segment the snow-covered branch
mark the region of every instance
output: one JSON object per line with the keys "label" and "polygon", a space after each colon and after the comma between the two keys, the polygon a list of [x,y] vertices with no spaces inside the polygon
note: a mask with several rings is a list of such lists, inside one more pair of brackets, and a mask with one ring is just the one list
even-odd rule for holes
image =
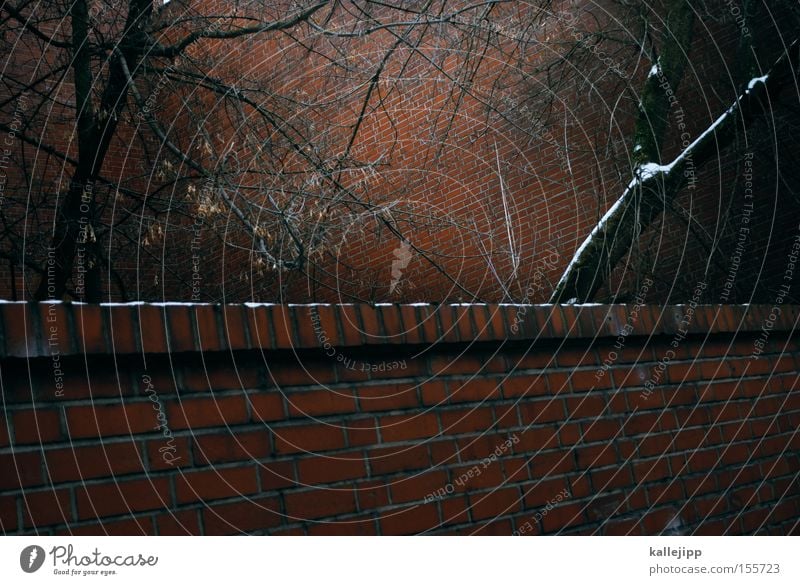
{"label": "snow-covered branch", "polygon": [[687,171],[695,172],[733,142],[738,127],[746,128],[766,111],[767,104],[776,97],[800,62],[800,41],[796,40],[774,64],[767,74],[750,80],[731,106],[669,164],[643,163],[635,168],[632,179],[620,197],[605,214],[579,248],[566,268],[551,297],[550,302],[587,302],[605,282],[611,270],[624,256],[640,233],[670,204],[685,184]]}

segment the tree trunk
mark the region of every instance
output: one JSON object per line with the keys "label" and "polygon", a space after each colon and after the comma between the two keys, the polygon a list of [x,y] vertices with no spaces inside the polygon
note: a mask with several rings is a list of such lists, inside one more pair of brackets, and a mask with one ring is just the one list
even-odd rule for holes
{"label": "tree trunk", "polygon": [[622,259],[640,233],[672,202],[686,182],[689,170],[694,173],[732,143],[740,126],[746,128],[766,111],[769,103],[774,101],[800,62],[800,42],[796,40],[765,76],[753,79],[731,107],[669,165],[643,165],[637,169],[635,177],[615,205],[610,209],[581,246],[556,287],[549,302],[584,302],[590,300],[607,278],[608,267],[613,267]]}
{"label": "tree trunk", "polygon": [[[76,291],[90,302],[100,302],[102,295],[102,278],[99,246],[95,239],[95,184],[127,100],[128,82],[118,54],[113,57],[109,66],[107,83],[100,101],[100,116],[94,110],[91,94],[93,84],[89,38],[89,14],[86,0],[74,0],[70,10],[70,20],[72,28],[73,66],[77,115],[78,161],[69,188],[57,212],[51,248],[54,252],[35,294],[37,300],[64,297],[67,282],[76,269]],[[147,43],[141,32],[151,17],[153,4],[151,0],[130,0],[123,36],[117,48],[136,65]]]}
{"label": "tree trunk", "polygon": [[[93,193],[92,171],[98,155],[95,137],[95,115],[91,99],[92,79],[88,39],[89,14],[86,0],[75,0],[70,9],[70,21],[72,29],[73,66],[77,120],[78,165],[71,179],[69,187],[56,214],[51,250],[54,250],[48,269],[40,282],[35,299],[62,298],[66,290],[66,284],[72,273],[81,232],[86,236],[90,219],[89,202],[94,200]],[[84,288],[81,283],[76,283],[76,289]]]}
{"label": "tree trunk", "polygon": [[672,202],[685,184],[688,176],[697,172],[701,167],[734,141],[738,127],[746,128],[765,111],[769,103],[775,99],[800,62],[800,43],[795,41],[764,77],[752,79],[734,103],[698,138],[692,143],[670,165],[642,164],[636,168],[633,179],[622,195],[579,248],[556,287],[550,299],[552,303],[589,301],[606,281],[610,272],[625,255],[639,236]]}
{"label": "tree trunk", "polygon": [[688,53],[690,49],[695,17],[694,11],[688,0],[673,0],[669,9],[661,54],[654,57],[653,67],[647,77],[642,91],[634,134],[633,162],[635,166],[647,163],[661,163],[660,153],[668,121],[671,106],[670,93],[676,96],[688,59]]}

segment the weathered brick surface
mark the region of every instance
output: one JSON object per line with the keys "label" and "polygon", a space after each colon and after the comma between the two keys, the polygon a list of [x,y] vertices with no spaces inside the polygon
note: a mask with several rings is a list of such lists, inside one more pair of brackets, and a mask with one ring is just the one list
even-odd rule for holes
{"label": "weathered brick surface", "polygon": [[[798,308],[786,305],[767,336],[763,332],[764,307],[727,307],[725,321],[715,320],[717,307],[698,307],[697,320],[715,325],[693,329],[675,343],[677,329],[642,309],[627,337],[607,325],[608,314],[627,321],[630,306],[592,306],[575,308],[527,307],[527,320],[551,323],[543,330],[525,330],[511,343],[503,337],[516,314],[495,306],[453,307],[434,330],[425,328],[429,307],[329,306],[319,313],[333,352],[298,326],[309,317],[307,306],[209,307],[142,306],[95,311],[60,304],[58,318],[71,342],[48,348],[41,306],[20,304],[2,312],[5,343],[0,368],[6,408],[0,429],[0,528],[4,533],[85,534],[425,534],[659,534],[669,525],[686,534],[787,534],[800,518],[800,391],[797,373],[800,353],[794,331]],[[139,324],[146,320],[151,341],[139,342]],[[65,381],[61,391],[53,384],[56,365]],[[277,329],[292,322],[291,337]],[[369,322],[365,336],[352,328]]]}

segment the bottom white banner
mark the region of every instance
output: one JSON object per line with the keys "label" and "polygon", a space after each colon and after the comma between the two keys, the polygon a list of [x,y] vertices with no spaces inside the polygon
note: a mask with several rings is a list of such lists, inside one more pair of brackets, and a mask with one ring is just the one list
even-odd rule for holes
{"label": "bottom white banner", "polygon": [[23,536],[0,538],[0,583],[94,583],[135,584],[193,579],[203,582],[220,577],[238,584],[238,579],[257,578],[260,582],[345,584],[424,583],[442,582],[464,584],[539,582],[581,579],[618,584],[665,583],[800,583],[798,540],[790,537],[483,537],[303,537],[45,537]]}

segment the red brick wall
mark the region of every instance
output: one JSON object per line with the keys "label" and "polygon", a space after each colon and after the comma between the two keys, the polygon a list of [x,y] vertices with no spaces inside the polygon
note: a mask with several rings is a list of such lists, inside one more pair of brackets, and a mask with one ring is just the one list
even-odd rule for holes
{"label": "red brick wall", "polygon": [[406,534],[428,532],[452,534],[656,534],[666,531],[702,534],[796,534],[800,516],[798,342],[794,334],[799,308],[701,306],[681,325],[690,307],[596,306],[572,307],[528,306],[154,306],[31,305],[1,304],[3,334],[0,365],[4,413],[0,420],[0,526],[4,533],[144,534]]}
{"label": "red brick wall", "polygon": [[[638,90],[650,64],[643,62],[624,79],[589,93],[587,82],[575,96],[564,90],[566,114],[558,106],[549,126],[537,129],[531,114],[542,106],[532,102],[514,70],[514,52],[504,55],[492,46],[471,82],[471,92],[463,95],[420,55],[402,47],[383,73],[381,107],[368,112],[353,151],[364,162],[388,155],[377,179],[366,182],[370,202],[392,205],[408,238],[446,269],[467,293],[414,253],[398,287],[390,293],[391,267],[398,241],[372,221],[361,218],[343,237],[332,237],[329,254],[307,273],[251,272],[247,238],[232,215],[219,217],[219,238],[204,229],[199,300],[272,300],[306,302],[312,300],[468,301],[472,292],[488,302],[506,298],[491,269],[504,279],[512,299],[544,302],[572,256],[605,209],[614,202],[630,179],[629,153],[636,104],[624,97],[623,84]],[[658,278],[649,302],[677,302],[688,298],[700,277],[710,282],[706,301],[717,302],[739,230],[743,204],[741,157],[723,156],[702,170],[696,189],[685,191],[679,201],[702,226],[702,230],[671,214],[658,221],[636,244],[631,263],[623,262],[598,298],[623,300],[632,296],[631,273],[649,269]],[[157,145],[132,140],[138,109],[130,103],[104,168],[104,174],[132,188],[172,197],[170,219],[162,218],[164,237],[148,238],[149,210],[140,230],[138,220],[110,235],[109,254],[125,281],[129,297],[144,300],[188,300],[192,294],[192,263],[185,260],[196,208],[182,209],[187,185],[165,189],[159,170],[169,156]],[[786,186],[799,181],[793,164],[798,150],[792,127],[777,120],[774,127],[759,132],[775,140],[755,153],[754,171],[757,205],[732,301],[773,302],[785,257],[796,232],[796,207],[791,190],[778,185],[775,160],[780,152],[780,174]],[[251,77],[288,96],[301,85],[311,103],[353,91],[359,79],[341,80],[339,70],[325,58],[309,55],[284,35],[248,41],[198,43],[194,57],[213,56],[214,72],[236,81]],[[732,15],[723,9],[721,23],[705,17],[697,26],[689,69],[679,91],[679,107],[685,112],[689,135],[696,138],[732,102],[741,87],[725,73],[732,69],[739,30]],[[179,99],[157,90],[157,76],[140,86],[144,99],[153,98],[172,139],[198,155],[199,134]],[[364,92],[356,92],[351,103],[283,112],[288,119],[316,119],[340,151]],[[25,233],[42,234],[41,240],[27,240],[27,258],[42,260],[52,213],[31,214],[25,206],[27,186],[19,204],[8,209],[13,218],[25,217]],[[514,235],[522,253],[517,277],[513,280],[494,147],[499,150]],[[50,206],[62,165],[49,161],[35,166],[36,186],[30,200]],[[250,127],[232,128],[222,103],[208,103],[209,128],[224,143],[240,143]],[[14,288],[10,269],[5,262],[0,263],[0,297],[28,299],[39,278],[30,271],[24,287],[17,269]],[[34,128],[65,150],[75,126],[70,117],[35,120]],[[381,34],[349,42],[347,53],[376,62],[394,39]],[[453,72],[475,51],[460,52],[434,34],[429,41]],[[753,27],[766,41],[765,64],[771,60],[782,37],[775,22],[765,17]],[[697,241],[704,231],[721,243],[709,266],[707,251]],[[162,13],[165,20],[186,16],[186,2],[171,2]],[[429,226],[413,229],[403,212],[432,217]],[[20,70],[40,56],[16,52],[13,66]],[[681,140],[671,133],[665,149],[668,160],[675,155]],[[498,16],[497,24],[510,27],[525,21],[524,6],[515,20]],[[315,33],[302,26],[295,32],[303,42],[315,43]],[[98,194],[110,215],[114,198],[104,190]],[[525,67],[533,67],[552,55],[534,53]],[[69,82],[56,94],[61,101],[72,100]],[[108,300],[119,298],[116,283],[106,282]],[[483,100],[492,94],[491,104],[505,116],[490,112]],[[140,213],[138,206],[124,199],[119,206]],[[292,170],[297,163],[291,158],[278,169]],[[15,104],[9,103],[1,114],[8,120]],[[198,4],[215,13],[213,0]],[[531,295],[526,294],[535,282],[545,283]],[[551,34],[571,34],[554,25]],[[251,163],[252,155],[243,151],[242,160]],[[670,121],[675,134],[676,111]],[[33,95],[27,111],[34,112]],[[312,191],[309,208],[317,202]]]}

